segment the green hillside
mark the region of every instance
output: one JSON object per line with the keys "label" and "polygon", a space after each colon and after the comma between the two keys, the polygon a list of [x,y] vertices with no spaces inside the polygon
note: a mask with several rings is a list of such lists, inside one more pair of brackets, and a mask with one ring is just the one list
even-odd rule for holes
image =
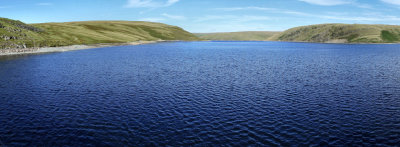
{"label": "green hillside", "polygon": [[209,40],[233,40],[252,41],[264,41],[268,40],[274,35],[278,34],[279,32],[258,31],[249,31],[247,32],[235,32],[217,33],[195,33],[195,35],[202,39]]}
{"label": "green hillside", "polygon": [[26,43],[26,41],[35,38],[43,40],[43,39],[39,34],[44,31],[43,30],[39,28],[34,27],[30,25],[25,24],[19,21],[4,18],[0,18],[0,48],[23,48],[27,47],[29,43]]}
{"label": "green hillside", "polygon": [[95,21],[77,22],[55,23],[31,24],[26,24],[22,22],[5,18],[0,18],[0,49],[9,48],[25,48],[51,46],[49,47],[82,44],[113,43],[123,43],[137,41],[174,40],[199,40],[199,38],[206,40],[241,40],[246,41],[250,40],[257,41],[265,41],[269,40],[276,41],[320,42],[325,43],[400,43],[400,26],[392,25],[376,25],[354,24],[324,24],[296,27],[283,32],[271,32],[261,31],[239,32],[217,33],[198,33],[194,35],[178,27],[159,23],[132,21]]}
{"label": "green hillside", "polygon": [[33,24],[29,25],[18,21],[4,18],[0,18],[0,48],[24,48],[50,46],[59,46],[79,44],[113,43],[123,43],[137,41],[173,40],[198,40],[198,38],[192,34],[178,27],[159,23],[127,21],[97,21],[77,22]]}
{"label": "green hillside", "polygon": [[310,42],[333,43],[400,43],[400,26],[390,25],[376,25],[354,24],[322,24],[316,25],[304,26],[293,28],[283,32],[282,33],[271,38],[272,40],[283,41],[289,41]]}
{"label": "green hillside", "polygon": [[377,25],[355,24],[320,24],[318,25],[303,26],[290,29],[283,32],[256,32],[258,31],[250,32],[240,32],[218,33],[200,33],[194,34],[202,39],[209,40],[241,40],[245,41],[249,40],[260,41],[284,41],[307,42],[332,43],[400,43],[400,26],[392,25]]}

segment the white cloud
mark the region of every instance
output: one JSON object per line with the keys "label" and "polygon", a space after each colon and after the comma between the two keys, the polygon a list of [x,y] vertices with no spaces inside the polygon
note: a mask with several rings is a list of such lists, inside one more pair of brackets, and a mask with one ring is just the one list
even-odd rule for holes
{"label": "white cloud", "polygon": [[163,16],[171,19],[179,20],[183,20],[187,18],[184,16],[175,15],[171,15],[166,13],[162,13],[164,14],[160,14]]}
{"label": "white cloud", "polygon": [[172,5],[180,1],[178,0],[172,0],[162,1],[146,0],[128,0],[128,2],[125,6],[125,7],[130,8],[141,8],[139,7],[146,8],[152,8],[163,7],[167,7]]}
{"label": "white cloud", "polygon": [[284,14],[298,15],[303,16],[307,16],[312,15],[307,13],[295,11],[290,10],[280,9],[264,7],[233,7],[231,8],[218,8],[215,10],[230,11],[245,11],[252,10],[265,11],[273,13]]}
{"label": "white cloud", "polygon": [[140,19],[139,20],[139,21],[143,21],[156,22],[161,22],[166,20],[163,18],[142,18]]}
{"label": "white cloud", "polygon": [[398,5],[400,5],[400,0],[380,0],[386,3]]}
{"label": "white cloud", "polygon": [[178,0],[168,0],[166,4],[168,6],[172,5],[180,1]]}
{"label": "white cloud", "polygon": [[[231,8],[218,8],[215,10],[230,11],[238,11],[257,10],[271,12],[269,13],[286,14],[295,16],[299,16],[308,17],[321,19],[334,20],[350,21],[361,22],[378,22],[391,21],[396,22],[400,21],[400,17],[388,15],[378,14],[362,14],[358,16],[350,15],[346,15],[342,13],[336,13],[328,12],[324,14],[315,14],[296,11],[281,9],[268,8],[258,7],[235,7]],[[240,21],[240,20],[247,21],[258,20],[253,17],[236,16],[227,15],[229,16],[206,16],[202,18],[197,20],[198,21],[202,21],[224,19],[232,19]],[[264,20],[271,19],[267,17],[264,18],[262,17],[258,17],[258,19]]]}
{"label": "white cloud", "polygon": [[356,2],[352,4],[360,8],[371,9],[373,9],[373,6],[369,5],[370,4],[356,3]]}
{"label": "white cloud", "polygon": [[237,19],[237,21],[241,21],[245,22],[252,21],[257,21],[268,20],[272,19],[270,17],[262,16],[258,16],[244,15],[243,17],[242,15],[240,19]]}
{"label": "white cloud", "polygon": [[232,11],[245,10],[262,10],[266,11],[273,10],[278,10],[274,8],[260,7],[232,7],[230,8],[216,8],[216,10],[228,11]]}
{"label": "white cloud", "polygon": [[174,21],[179,20],[184,20],[187,18],[184,16],[172,15],[165,13],[161,14],[161,17],[152,17],[144,18],[140,18],[139,21],[143,21],[156,22],[164,22],[170,20],[168,19],[176,20]]}
{"label": "white cloud", "polygon": [[355,2],[355,0],[298,0],[300,1],[316,5],[329,6],[341,5],[346,4],[351,4]]}
{"label": "white cloud", "polygon": [[202,22],[214,20],[221,21],[241,22],[261,21],[265,20],[269,20],[272,18],[264,16],[250,15],[239,15],[241,16],[235,15],[206,15],[208,16],[203,16],[194,21],[197,22]]}
{"label": "white cloud", "polygon": [[38,3],[35,5],[42,6],[50,6],[54,4],[50,3]]}

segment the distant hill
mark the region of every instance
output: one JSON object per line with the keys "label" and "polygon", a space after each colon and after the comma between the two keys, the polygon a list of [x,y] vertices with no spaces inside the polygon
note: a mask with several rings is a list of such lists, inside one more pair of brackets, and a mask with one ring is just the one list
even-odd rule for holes
{"label": "distant hill", "polygon": [[217,33],[195,33],[195,35],[202,39],[209,40],[233,40],[252,41],[263,41],[270,40],[270,38],[274,35],[278,34],[280,32],[262,31],[250,31],[246,32],[235,32]]}
{"label": "distant hill", "polygon": [[48,47],[82,44],[113,43],[122,43],[138,41],[173,40],[232,40],[255,41],[285,41],[308,42],[333,43],[400,43],[400,26],[392,25],[377,25],[355,24],[323,24],[297,27],[281,32],[254,31],[244,32],[210,33],[200,33],[192,34],[178,27],[159,23],[135,21],[94,21],[76,22],[56,23],[26,24],[20,21],[4,18],[0,18],[0,49],[9,48],[25,48],[50,46]]}
{"label": "distant hill", "polygon": [[196,33],[195,35],[202,39],[209,40],[241,40],[246,41],[250,40],[259,41],[273,41],[306,42],[331,43],[400,43],[400,26],[394,25],[378,25],[356,24],[321,24],[317,25],[302,26],[290,29],[283,32],[239,32],[217,33]]}
{"label": "distant hill", "polygon": [[50,46],[59,46],[79,44],[115,43],[123,43],[137,41],[171,40],[199,40],[196,36],[178,27],[159,23],[132,21],[95,21],[77,22],[55,23],[31,24],[31,25],[18,21],[5,18],[0,18],[0,48],[24,48]]}
{"label": "distant hill", "polygon": [[322,24],[316,25],[304,26],[293,28],[283,32],[278,35],[274,36],[271,40],[284,41],[312,42],[331,43],[400,43],[400,26],[390,25],[376,25],[354,24]]}

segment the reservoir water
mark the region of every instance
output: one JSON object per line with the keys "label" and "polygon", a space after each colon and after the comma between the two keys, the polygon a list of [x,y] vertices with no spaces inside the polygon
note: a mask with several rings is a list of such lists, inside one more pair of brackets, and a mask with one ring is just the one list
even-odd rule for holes
{"label": "reservoir water", "polygon": [[7,57],[0,57],[0,146],[163,146],[167,145],[176,146],[287,146],[291,145],[342,146],[396,146],[400,144],[400,45],[390,44],[385,45],[321,44],[274,42],[171,42],[133,46],[122,46],[48,54]]}

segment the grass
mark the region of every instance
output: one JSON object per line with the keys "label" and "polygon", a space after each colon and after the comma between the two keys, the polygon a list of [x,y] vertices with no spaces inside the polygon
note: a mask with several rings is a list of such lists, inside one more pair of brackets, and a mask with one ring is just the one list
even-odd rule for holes
{"label": "grass", "polygon": [[313,42],[330,42],[353,43],[400,43],[400,26],[390,25],[377,25],[355,24],[322,24],[320,25],[315,25],[305,26],[293,28],[283,32],[280,34],[273,37],[272,40],[285,41]]}
{"label": "grass", "polygon": [[323,24],[297,27],[281,32],[254,31],[246,32],[208,33],[202,33],[192,34],[178,27],[159,23],[136,21],[94,21],[76,22],[56,23],[26,24],[22,22],[5,18],[0,18],[0,49],[5,48],[41,47],[48,46],[52,47],[79,44],[118,43],[122,43],[138,41],[175,40],[200,40],[199,38],[206,40],[223,40],[264,41],[268,40],[275,41],[321,42],[334,43],[400,43],[400,26],[392,25],[376,25],[354,24]]}
{"label": "grass", "polygon": [[377,25],[355,24],[320,24],[318,25],[313,25],[297,27],[287,30],[283,32],[240,32],[218,33],[199,33],[195,35],[203,39],[210,40],[241,40],[272,41],[284,41],[307,42],[336,43],[400,43],[400,26],[392,25]]}
{"label": "grass", "polygon": [[400,34],[396,34],[392,32],[386,30],[382,30],[384,31],[381,31],[381,36],[384,41],[389,42],[394,42],[399,40],[399,38]]}
{"label": "grass", "polygon": [[[25,47],[61,46],[79,44],[115,43],[122,43],[138,41],[174,40],[198,40],[198,38],[192,34],[178,27],[159,23],[135,21],[95,21],[77,22],[55,23],[51,23],[33,24],[29,25],[22,22],[4,18],[0,18],[0,37],[3,37],[0,41],[0,48],[21,48]],[[4,35],[6,38],[13,37],[10,39],[3,39]]]}
{"label": "grass", "polygon": [[90,22],[80,22],[58,23],[34,24],[33,26],[46,30],[44,35],[51,38],[61,40],[67,40],[79,44],[109,43],[128,42],[144,40],[148,41],[159,40],[195,40],[198,38],[191,34],[192,33],[187,32],[182,29],[175,26],[172,26],[159,23],[142,22],[120,21],[92,21]]}
{"label": "grass", "polygon": [[195,33],[195,35],[202,39],[209,40],[233,40],[252,41],[263,41],[270,40],[270,38],[274,35],[278,34],[279,32],[260,31],[250,31],[246,32],[235,32],[217,33]]}

